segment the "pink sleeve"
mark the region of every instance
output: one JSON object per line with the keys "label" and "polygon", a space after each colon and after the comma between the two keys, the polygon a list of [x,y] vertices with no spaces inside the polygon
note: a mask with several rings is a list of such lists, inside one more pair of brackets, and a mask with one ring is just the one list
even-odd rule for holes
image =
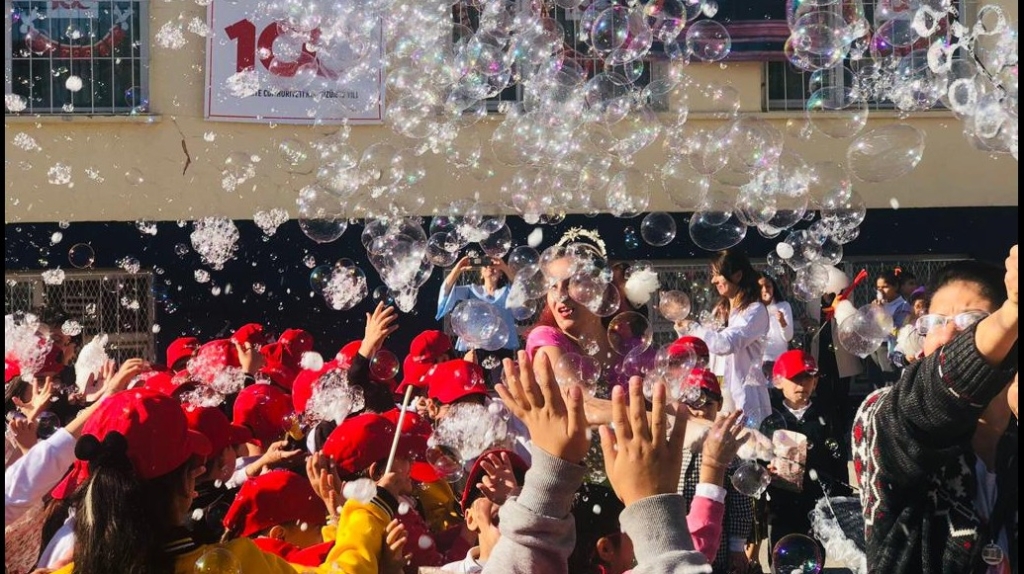
{"label": "pink sleeve", "polygon": [[708,559],[709,563],[713,563],[718,552],[721,540],[724,511],[724,503],[697,494],[692,501],[687,518],[687,523],[695,550],[699,551]]}
{"label": "pink sleeve", "polygon": [[526,352],[532,360],[537,349],[547,346],[554,346],[566,352],[573,352],[572,343],[563,333],[554,327],[546,326],[539,326],[532,329],[527,337],[526,344]]}

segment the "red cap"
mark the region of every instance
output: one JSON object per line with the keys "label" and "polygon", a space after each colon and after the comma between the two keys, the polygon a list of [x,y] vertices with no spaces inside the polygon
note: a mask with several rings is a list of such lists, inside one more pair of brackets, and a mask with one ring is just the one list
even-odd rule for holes
{"label": "red cap", "polygon": [[720,383],[717,376],[709,369],[698,368],[691,371],[687,378],[687,384],[696,386],[708,393],[713,395],[719,399],[723,397]]}
{"label": "red cap", "polygon": [[669,352],[673,354],[685,352],[692,352],[698,358],[702,359],[705,363],[709,360],[710,356],[709,350],[707,344],[700,338],[693,336],[683,336],[674,341],[669,347]]}
{"label": "red cap", "polygon": [[414,338],[410,345],[409,353],[406,357],[403,364],[403,380],[396,390],[397,393],[404,393],[405,389],[410,385],[421,388],[427,386],[424,377],[441,357],[452,350],[452,346],[449,337],[439,330],[429,330],[421,333]]}
{"label": "red cap", "polygon": [[290,390],[298,373],[298,360],[293,361],[291,355],[286,346],[279,343],[271,343],[260,347],[260,353],[264,359],[264,364],[258,372],[265,375],[275,384],[286,390]]}
{"label": "red cap", "polygon": [[174,398],[180,402],[183,395],[189,391],[194,390],[198,384],[192,379],[185,369],[173,375],[165,371],[157,371],[146,379],[143,386],[146,388]]}
{"label": "red cap", "polygon": [[[383,416],[372,413],[365,413],[345,420],[328,436],[322,450],[323,454],[333,459],[342,473],[349,476],[357,474],[367,469],[374,463],[388,458],[395,433],[395,424]],[[398,455],[413,460],[420,458],[426,450],[426,437],[418,434],[403,434],[399,442]]]}
{"label": "red cap", "polygon": [[513,471],[519,485],[523,484],[529,464],[513,451],[502,449],[494,449],[482,453],[475,461],[466,479],[466,485],[460,500],[460,504],[464,514],[468,508],[481,494],[477,486],[482,480],[486,473],[481,463],[488,454],[506,454],[509,458]]}
{"label": "red cap", "polygon": [[225,367],[240,367],[237,351],[231,341],[227,339],[218,339],[206,343],[199,347],[189,361],[188,370],[195,381],[205,384],[211,384]]}
{"label": "red cap", "polygon": [[292,366],[297,366],[303,354],[314,350],[314,340],[311,334],[304,330],[300,329],[286,329],[276,341],[287,348],[291,357],[297,362]]}
{"label": "red cap", "polygon": [[292,389],[292,401],[294,409],[296,413],[301,413],[305,412],[306,406],[314,391],[315,386],[320,377],[329,371],[339,368],[337,361],[331,361],[325,363],[321,369],[315,371],[311,370],[303,370],[299,371],[293,382]]}
{"label": "red cap", "polygon": [[249,323],[241,327],[232,334],[231,341],[238,344],[245,344],[247,343],[259,346],[268,343],[268,338],[262,325],[255,323]]}
{"label": "red cap", "polygon": [[20,368],[20,364],[16,358],[9,358],[5,357],[5,383],[10,382],[14,378],[20,376],[21,373]]}
{"label": "red cap", "polygon": [[223,523],[227,530],[241,537],[249,537],[274,526],[296,523],[306,523],[310,529],[322,526],[326,521],[326,510],[323,502],[315,492],[307,478],[287,470],[275,470],[250,479],[244,482],[224,518]]}
{"label": "red cap", "polygon": [[[92,435],[102,441],[108,433],[116,431],[125,437],[127,444],[127,456],[139,477],[148,480],[166,475],[183,464],[194,455],[206,457],[211,454],[211,443],[204,435],[189,428],[187,419],[178,402],[168,396],[146,389],[133,389],[117,393],[104,400],[82,428],[82,435]],[[54,498],[62,499],[74,492],[88,477],[88,463],[79,459],[65,478],[51,493]]]}
{"label": "red cap", "polygon": [[436,399],[443,404],[450,404],[469,395],[487,395],[483,370],[477,364],[461,359],[456,359],[437,364],[424,378],[428,386],[428,398]]}
{"label": "red cap", "polygon": [[253,434],[252,442],[263,448],[267,448],[271,443],[281,439],[289,427],[288,418],[292,411],[291,402],[287,394],[275,386],[267,384],[253,384],[238,393],[233,408],[233,424],[248,428]]}
{"label": "red cap", "polygon": [[194,337],[180,337],[172,341],[166,350],[166,367],[173,370],[175,363],[184,359],[188,359],[193,356],[200,346],[199,340]]}
{"label": "red cap", "polygon": [[773,378],[780,378],[793,379],[798,376],[805,373],[813,376],[818,373],[818,368],[815,360],[811,354],[799,349],[786,351],[778,357],[773,368]]}
{"label": "red cap", "polygon": [[344,369],[348,369],[351,365],[354,358],[357,354],[362,342],[361,340],[356,340],[348,343],[340,349],[335,358],[339,366]]}
{"label": "red cap", "polygon": [[211,456],[218,456],[225,448],[245,443],[252,439],[252,433],[245,427],[232,424],[227,417],[218,407],[202,407],[191,405],[183,405],[189,428],[203,434],[211,443]]}
{"label": "red cap", "polygon": [[[417,482],[429,483],[437,481],[440,477],[430,464],[419,460],[421,452],[425,454],[426,446],[426,441],[433,432],[433,428],[429,421],[411,410],[407,410],[402,425],[401,431],[403,435],[415,435],[423,438],[423,447],[414,459],[410,471],[410,477]],[[400,413],[400,408],[395,408],[380,415],[396,426]]]}

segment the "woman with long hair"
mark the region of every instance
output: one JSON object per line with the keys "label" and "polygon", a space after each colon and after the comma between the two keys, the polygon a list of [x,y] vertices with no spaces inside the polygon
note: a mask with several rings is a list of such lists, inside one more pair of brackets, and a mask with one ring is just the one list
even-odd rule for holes
{"label": "woman with long hair", "polygon": [[778,357],[787,350],[789,343],[794,337],[794,322],[792,308],[774,280],[767,276],[763,276],[759,279],[760,291],[760,300],[766,306],[769,317],[769,328],[763,357],[765,374],[770,373],[772,366]]}
{"label": "woman with long hair", "polygon": [[711,280],[720,298],[713,311],[719,329],[711,325],[701,325],[693,321],[680,321],[675,327],[680,336],[687,334],[703,339],[711,352],[709,366],[716,375],[723,378],[723,412],[728,413],[741,408],[748,421],[757,424],[771,412],[767,382],[761,370],[765,344],[763,339],[769,330],[769,317],[767,309],[761,301],[760,275],[753,267],[745,254],[736,250],[719,251],[711,261]]}
{"label": "woman with long hair", "polygon": [[537,363],[543,355],[557,371],[560,358],[569,353],[592,356],[599,361],[603,378],[609,388],[614,385],[624,385],[626,381],[617,368],[622,358],[611,349],[604,319],[568,295],[571,272],[574,262],[573,256],[567,253],[564,257],[557,258],[548,263],[544,272],[552,279],[536,323],[526,337],[526,352]]}

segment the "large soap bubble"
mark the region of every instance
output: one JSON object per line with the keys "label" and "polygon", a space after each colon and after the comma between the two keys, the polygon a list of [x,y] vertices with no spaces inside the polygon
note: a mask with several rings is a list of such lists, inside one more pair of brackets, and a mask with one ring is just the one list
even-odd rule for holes
{"label": "large soap bubble", "polygon": [[844,319],[839,325],[838,336],[839,343],[849,352],[860,357],[865,358],[879,348],[892,333],[893,329],[893,320],[880,305],[869,304],[862,307],[854,314]]}
{"label": "large soap bubble", "polygon": [[875,128],[861,135],[851,143],[847,151],[847,168],[852,175],[864,181],[876,183],[894,179],[912,171],[921,160],[925,145],[924,134],[917,128],[903,124],[894,124]]}

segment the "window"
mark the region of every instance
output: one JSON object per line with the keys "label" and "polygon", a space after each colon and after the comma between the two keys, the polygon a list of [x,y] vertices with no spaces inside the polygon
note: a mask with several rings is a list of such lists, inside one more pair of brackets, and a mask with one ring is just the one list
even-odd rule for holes
{"label": "window", "polygon": [[148,67],[147,22],[148,0],[7,0],[6,71],[6,113],[45,114],[77,113],[84,114],[148,113]]}
{"label": "window", "polygon": [[[808,72],[798,69],[785,60],[764,62],[764,88],[763,106],[765,111],[802,111],[813,93],[820,88],[836,88],[838,94],[843,90],[859,89],[863,86],[855,86],[855,75],[860,76],[862,71],[875,65],[869,53],[865,53],[862,59],[854,60],[848,57],[842,64],[843,68],[835,68],[818,72]],[[972,18],[977,9],[977,0],[957,0],[955,3],[962,22]],[[894,104],[887,99],[868,99],[870,109],[895,109]],[[875,6],[882,0],[866,0],[864,4],[864,15],[867,22],[873,22]],[[914,67],[927,65],[923,53],[919,62],[913,62]],[[941,101],[935,104],[935,108],[943,108]]]}
{"label": "window", "polygon": [[[634,88],[641,89],[657,78],[658,59],[664,59],[662,46],[659,42],[655,42],[648,56],[642,60],[628,65],[607,68],[599,56],[591,50],[589,37],[583,32],[581,23],[584,13],[582,8],[569,9],[545,4],[542,13],[543,17],[554,19],[561,27],[564,35],[565,58],[576,60],[587,73],[588,78],[605,71],[615,71],[632,78]],[[454,22],[475,31],[479,28],[480,18],[480,10],[475,3],[459,2],[454,5],[453,12]],[[502,102],[521,102],[523,98],[522,84],[515,83],[487,100],[489,111],[496,111]],[[665,102],[654,102],[655,109],[664,109]]]}

